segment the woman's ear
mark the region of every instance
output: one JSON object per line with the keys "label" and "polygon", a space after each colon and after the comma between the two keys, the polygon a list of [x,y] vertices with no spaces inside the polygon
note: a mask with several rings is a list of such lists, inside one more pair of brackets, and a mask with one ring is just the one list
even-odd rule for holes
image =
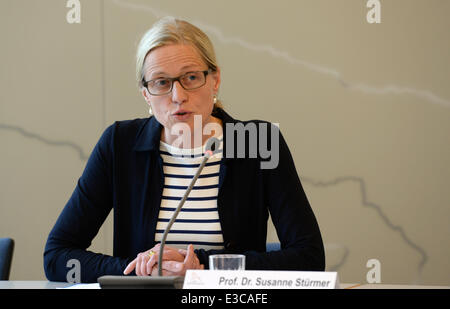
{"label": "woman's ear", "polygon": [[149,114],[152,115],[153,115],[152,107],[150,101],[150,95],[146,88],[144,87],[142,87],[141,90],[142,96],[143,94],[144,99],[147,103],[149,107]]}
{"label": "woman's ear", "polygon": [[145,87],[141,87],[141,92],[144,98],[148,105],[149,104],[150,106],[150,95]]}
{"label": "woman's ear", "polygon": [[220,73],[220,69],[218,66],[215,71],[211,74],[213,78],[214,84],[214,93],[218,93],[220,87],[221,79]]}

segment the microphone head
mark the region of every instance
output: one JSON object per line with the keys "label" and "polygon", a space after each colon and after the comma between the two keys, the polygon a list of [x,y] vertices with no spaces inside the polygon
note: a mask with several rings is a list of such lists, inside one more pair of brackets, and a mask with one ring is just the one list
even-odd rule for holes
{"label": "microphone head", "polygon": [[220,142],[220,140],[214,137],[212,137],[206,142],[205,153],[205,154],[209,152],[210,156],[219,152]]}

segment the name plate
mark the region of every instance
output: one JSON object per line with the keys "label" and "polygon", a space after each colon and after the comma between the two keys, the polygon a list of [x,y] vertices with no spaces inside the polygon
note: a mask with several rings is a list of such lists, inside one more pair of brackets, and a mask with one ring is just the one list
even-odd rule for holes
{"label": "name plate", "polygon": [[335,289],[339,288],[338,272],[321,272],[299,271],[240,271],[218,270],[187,270],[186,272],[183,289]]}

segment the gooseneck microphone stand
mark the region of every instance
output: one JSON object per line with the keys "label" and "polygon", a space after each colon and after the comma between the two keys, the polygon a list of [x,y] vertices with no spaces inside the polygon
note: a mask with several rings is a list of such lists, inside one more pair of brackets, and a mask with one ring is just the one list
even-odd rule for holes
{"label": "gooseneck microphone stand", "polygon": [[[165,230],[161,240],[159,253],[158,260],[158,276],[162,276],[162,264],[163,252],[167,236],[170,230],[187,198],[195,184],[203,169],[207,161],[213,154],[212,148],[207,146],[207,149],[204,154],[204,157],[196,173],[191,181],[175,211],[174,212]],[[212,145],[214,144],[214,140],[211,144]]]}

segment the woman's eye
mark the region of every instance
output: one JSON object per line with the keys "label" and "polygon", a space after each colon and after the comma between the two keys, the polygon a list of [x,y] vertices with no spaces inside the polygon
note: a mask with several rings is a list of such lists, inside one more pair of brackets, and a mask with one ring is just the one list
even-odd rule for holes
{"label": "woman's eye", "polygon": [[188,80],[193,81],[197,79],[197,75],[195,74],[191,74],[187,76]]}
{"label": "woman's eye", "polygon": [[155,81],[155,86],[164,86],[168,84],[168,80],[166,79],[159,79]]}

